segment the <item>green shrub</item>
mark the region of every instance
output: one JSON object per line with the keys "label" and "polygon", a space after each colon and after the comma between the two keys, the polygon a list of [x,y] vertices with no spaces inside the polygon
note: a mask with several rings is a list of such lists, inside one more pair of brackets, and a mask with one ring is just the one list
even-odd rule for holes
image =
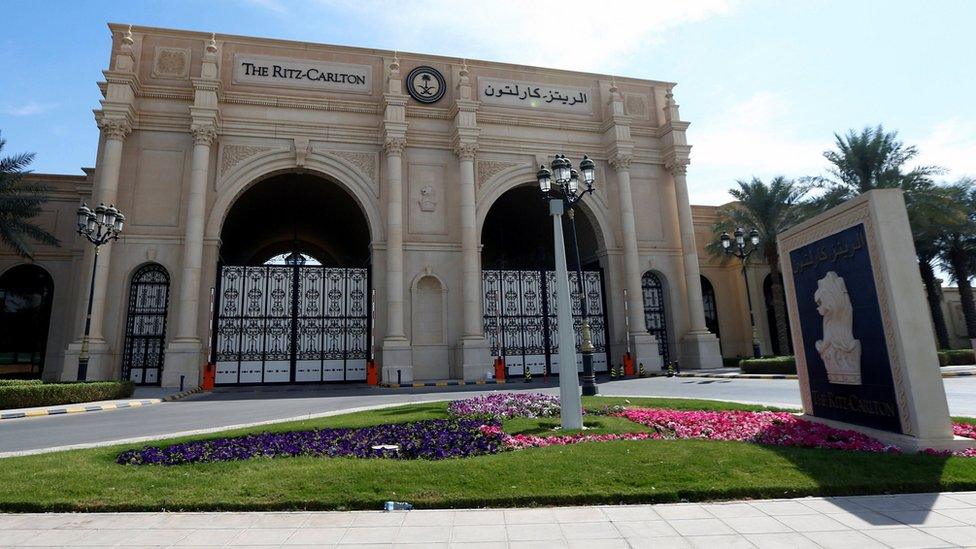
{"label": "green shrub", "polygon": [[946,351],[937,351],[939,365],[940,367],[949,365],[949,357]]}
{"label": "green shrub", "polygon": [[739,356],[735,357],[723,357],[722,362],[723,360],[723,367],[739,367],[741,361],[744,357]]}
{"label": "green shrub", "polygon": [[35,385],[43,383],[43,381],[39,379],[0,379],[0,387],[9,386]]}
{"label": "green shrub", "polygon": [[774,357],[751,358],[742,359],[739,364],[743,373],[752,374],[797,374],[796,365],[794,356],[776,356]]}
{"label": "green shrub", "polygon": [[132,395],[135,386],[129,381],[100,381],[98,382],[62,383],[40,384],[36,383],[16,385],[0,385],[0,409],[18,408],[79,403],[113,399],[126,398]]}
{"label": "green shrub", "polygon": [[969,365],[976,364],[976,357],[974,357],[974,349],[958,349],[956,350],[949,350],[939,351],[941,356],[943,353],[946,357],[946,361],[944,364],[940,355],[940,364],[941,365]]}

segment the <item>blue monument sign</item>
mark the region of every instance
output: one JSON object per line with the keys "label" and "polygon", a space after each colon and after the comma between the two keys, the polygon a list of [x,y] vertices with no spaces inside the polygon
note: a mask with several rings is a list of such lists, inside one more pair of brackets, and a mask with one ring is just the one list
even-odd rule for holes
{"label": "blue monument sign", "polygon": [[953,437],[938,361],[930,315],[924,295],[908,219],[900,189],[873,190],[804,222],[779,235],[778,243],[805,417],[844,428],[856,429],[911,452],[926,448],[957,449],[973,442]]}

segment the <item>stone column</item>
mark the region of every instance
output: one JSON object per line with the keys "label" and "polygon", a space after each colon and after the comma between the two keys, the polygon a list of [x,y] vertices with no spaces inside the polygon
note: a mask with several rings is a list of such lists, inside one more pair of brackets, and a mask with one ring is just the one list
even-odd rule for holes
{"label": "stone column", "polygon": [[621,225],[624,251],[624,287],[627,291],[627,299],[629,332],[626,337],[630,340],[632,353],[636,364],[641,362],[650,370],[661,370],[662,361],[658,351],[655,338],[647,332],[644,314],[640,264],[630,176],[630,166],[632,157],[628,155],[616,155],[609,160],[617,175]]}
{"label": "stone column", "polygon": [[674,161],[666,165],[672,176],[674,184],[682,251],[682,263],[687,294],[686,299],[690,327],[689,332],[681,339],[683,368],[716,368],[722,366],[721,354],[718,339],[708,331],[705,320],[702,296],[700,272],[696,247],[693,221],[686,180],[687,161]]}
{"label": "stone column", "polygon": [[[97,187],[94,194],[95,202],[92,207],[99,203],[112,204],[116,203],[119,182],[123,144],[126,137],[131,131],[131,127],[126,119],[110,119],[101,121],[100,126],[105,139],[100,167],[101,172]],[[117,244],[111,243],[99,249],[99,260],[95,276],[94,292],[92,296],[92,317],[90,338],[95,341],[103,341],[104,315],[106,297],[111,254],[112,247]]]}
{"label": "stone column", "polygon": [[203,348],[198,323],[200,311],[201,278],[207,185],[212,145],[217,135],[217,128],[212,124],[193,125],[191,130],[194,141],[182,258],[176,335],[167,346],[162,381],[162,386],[178,386],[180,374],[184,376],[186,384],[195,384],[202,364],[208,358],[200,356]]}
{"label": "stone column", "polygon": [[403,236],[403,225],[402,154],[407,142],[403,138],[388,137],[384,142],[387,170],[387,200],[386,293],[385,297],[387,308],[386,331],[383,343],[382,360],[382,375],[385,382],[395,383],[398,378],[403,382],[412,381],[412,355],[409,341],[404,331]]}
{"label": "stone column", "polygon": [[482,305],[482,288],[477,231],[474,156],[478,146],[473,143],[458,142],[455,146],[455,152],[459,158],[460,170],[460,223],[461,227],[462,263],[463,319],[461,345],[461,362],[463,379],[471,381],[485,379],[491,365],[490,349],[484,337]]}

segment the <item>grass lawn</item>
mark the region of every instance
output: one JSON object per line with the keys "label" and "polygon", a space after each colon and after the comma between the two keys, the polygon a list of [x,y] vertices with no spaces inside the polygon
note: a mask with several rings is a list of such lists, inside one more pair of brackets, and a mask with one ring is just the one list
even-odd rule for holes
{"label": "grass lawn", "polygon": [[[877,454],[761,446],[744,443],[689,440],[604,442],[531,449],[470,458],[438,461],[335,458],[284,458],[173,466],[121,466],[114,463],[115,456],[130,445],[20,457],[0,460],[0,511],[241,510],[296,509],[380,509],[385,500],[409,501],[419,507],[519,506],[780,497],[976,489],[976,459]],[[352,427],[446,417],[446,403],[427,403],[221,433],[221,436],[251,432],[293,430],[327,426]],[[763,409],[757,406],[678,399],[629,398],[632,405],[690,409]],[[521,419],[505,421],[505,431],[544,435],[558,425],[558,419],[529,420]],[[595,432],[637,432],[644,427],[619,418],[589,415]],[[585,405],[592,408],[625,403],[623,398],[585,398]],[[183,438],[157,442],[164,446]]]}

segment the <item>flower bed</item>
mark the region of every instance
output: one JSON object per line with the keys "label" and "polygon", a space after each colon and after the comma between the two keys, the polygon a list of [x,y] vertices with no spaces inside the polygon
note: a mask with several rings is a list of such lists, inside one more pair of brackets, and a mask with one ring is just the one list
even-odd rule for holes
{"label": "flower bed", "polygon": [[[485,422],[479,419],[454,419],[450,420],[433,420],[350,429],[341,428],[260,434],[183,443],[161,448],[148,446],[141,449],[124,451],[115,459],[118,464],[146,465],[150,464],[165,465],[232,461],[263,457],[271,458],[304,456],[412,459],[426,459],[435,460],[497,453],[502,445],[500,437],[484,433]],[[399,445],[398,449],[373,449],[381,445]]]}
{"label": "flower bed", "polygon": [[539,393],[494,393],[461,400],[452,401],[447,408],[450,415],[460,417],[478,417],[496,419],[527,418],[534,418],[558,416],[560,412],[560,406],[558,397]]}
{"label": "flower bed", "polygon": [[703,411],[685,411],[639,408],[625,410],[620,415],[630,420],[659,430],[665,438],[689,439],[693,438],[714,440],[750,442],[771,445],[898,453],[899,449],[855,431],[837,429],[821,424],[800,419],[787,412]]}
{"label": "flower bed", "polygon": [[659,439],[663,438],[660,433],[654,432],[621,433],[599,434],[590,434],[580,433],[569,435],[538,436],[521,434],[511,435],[504,433],[500,427],[492,425],[486,425],[481,428],[485,435],[498,437],[505,448],[516,450],[528,448],[567,445],[585,442],[603,442],[621,440],[638,440]]}

